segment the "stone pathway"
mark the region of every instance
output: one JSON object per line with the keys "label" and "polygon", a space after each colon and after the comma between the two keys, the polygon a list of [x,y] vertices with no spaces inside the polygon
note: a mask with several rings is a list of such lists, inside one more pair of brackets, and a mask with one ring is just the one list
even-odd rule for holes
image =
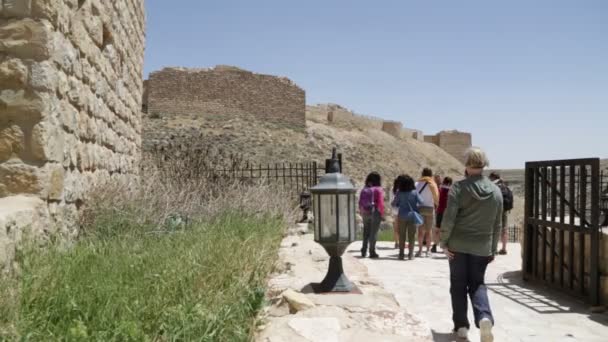
{"label": "stone pathway", "polygon": [[[505,342],[516,341],[528,342],[535,341],[590,341],[608,341],[608,314],[591,314],[587,306],[561,294],[531,286],[521,280],[521,269],[520,246],[516,244],[509,244],[509,255],[498,257],[496,261],[489,266],[486,281],[490,290],[489,295],[497,324],[495,328],[495,341]],[[386,290],[394,294],[400,305],[408,312],[423,320],[430,327],[434,341],[457,341],[452,334],[451,309],[449,293],[449,271],[446,258],[441,254],[436,254],[430,258],[419,258],[412,261],[400,261],[396,259],[398,252],[390,242],[380,242],[378,252],[380,259],[360,259],[368,269],[369,276],[381,282]],[[360,241],[352,244],[347,252],[352,256],[359,256]],[[472,329],[469,335],[471,341],[479,341],[478,329]],[[470,321],[473,322],[472,313],[469,306]]]}
{"label": "stone pathway", "polygon": [[365,266],[352,255],[348,254],[343,257],[345,270],[350,280],[358,286],[362,294],[326,294],[320,295],[312,293],[307,285],[322,280],[327,271],[328,257],[326,252],[315,242],[310,234],[287,236],[282,242],[279,254],[281,271],[273,275],[269,282],[268,296],[272,304],[259,316],[262,324],[254,340],[262,342],[396,342],[404,341],[419,342],[433,341],[429,327],[416,316],[411,315],[398,304],[393,295],[382,288],[375,279],[369,277]]}

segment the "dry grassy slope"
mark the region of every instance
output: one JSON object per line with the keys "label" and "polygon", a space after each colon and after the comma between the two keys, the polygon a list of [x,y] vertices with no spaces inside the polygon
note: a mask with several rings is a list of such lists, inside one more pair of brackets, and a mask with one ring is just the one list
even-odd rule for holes
{"label": "dry grassy slope", "polygon": [[455,176],[462,173],[462,164],[435,145],[413,140],[399,140],[379,130],[370,130],[338,128],[308,120],[306,131],[297,131],[287,128],[265,123],[243,116],[200,120],[194,116],[189,118],[160,118],[154,119],[144,118],[144,147],[149,149],[153,142],[167,142],[185,137],[190,144],[201,146],[211,146],[225,155],[232,154],[241,154],[244,159],[257,163],[307,162],[314,159],[324,166],[324,159],[329,157],[332,146],[336,146],[343,155],[345,172],[359,182],[372,170],[376,170],[389,179],[401,173],[419,174],[422,167],[429,166],[445,175]]}

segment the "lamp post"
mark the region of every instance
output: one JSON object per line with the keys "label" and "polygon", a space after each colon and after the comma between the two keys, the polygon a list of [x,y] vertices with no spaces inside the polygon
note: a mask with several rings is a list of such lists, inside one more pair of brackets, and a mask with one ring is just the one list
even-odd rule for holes
{"label": "lamp post", "polygon": [[316,293],[324,292],[351,292],[354,287],[344,273],[341,256],[349,245],[355,240],[355,194],[356,190],[349,178],[341,173],[340,162],[336,154],[335,147],[332,151],[332,158],[326,161],[326,174],[321,177],[319,184],[310,189],[313,199],[314,225],[314,238],[316,242],[323,246],[330,257],[328,270],[327,274],[321,283],[311,285]]}

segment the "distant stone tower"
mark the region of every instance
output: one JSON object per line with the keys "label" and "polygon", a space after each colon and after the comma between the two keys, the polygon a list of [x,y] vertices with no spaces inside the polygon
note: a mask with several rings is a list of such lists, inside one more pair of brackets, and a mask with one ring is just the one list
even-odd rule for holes
{"label": "distant stone tower", "polygon": [[387,133],[396,138],[402,138],[403,125],[401,122],[393,121],[384,121],[382,127],[382,131],[386,132]]}
{"label": "distant stone tower", "polygon": [[451,131],[442,131],[435,135],[428,135],[424,136],[424,142],[432,143],[440,147],[455,158],[462,162],[464,165],[465,159],[465,153],[472,145],[472,137],[470,133],[456,131],[455,129]]}

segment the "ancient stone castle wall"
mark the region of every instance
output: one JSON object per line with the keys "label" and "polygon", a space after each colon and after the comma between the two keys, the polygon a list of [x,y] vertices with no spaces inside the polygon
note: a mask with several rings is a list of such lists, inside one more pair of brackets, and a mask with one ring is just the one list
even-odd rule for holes
{"label": "ancient stone castle wall", "polygon": [[219,66],[214,68],[206,69],[167,68],[151,74],[147,83],[147,109],[150,115],[194,115],[220,117],[225,116],[230,117],[238,113],[246,113],[265,121],[280,124],[287,127],[305,129],[305,92],[291,81],[285,78],[253,73],[235,67]]}
{"label": "ancient stone castle wall", "polygon": [[399,139],[402,139],[403,137],[402,135],[403,125],[401,122],[391,121],[384,121],[382,127],[382,131],[391,135]]}
{"label": "ancient stone castle wall", "polygon": [[428,135],[424,137],[424,141],[435,144],[443,149],[455,158],[463,163],[465,162],[464,157],[466,150],[472,146],[472,137],[470,133],[461,132],[457,131],[442,131],[436,135],[428,136]]}
{"label": "ancient stone castle wall", "polygon": [[[0,0],[0,201],[12,204],[0,213],[0,264],[10,258],[10,246],[19,238],[8,225],[18,225],[18,221],[10,218],[12,214],[33,211],[43,216],[47,213],[57,226],[74,228],[78,210],[91,187],[104,181],[125,182],[136,179],[141,145],[141,120],[142,74],[145,33],[144,0]],[[49,229],[50,223],[38,220],[41,228]]]}
{"label": "ancient stone castle wall", "polygon": [[402,134],[405,138],[409,138],[420,141],[424,141],[424,135],[422,131],[420,130],[413,129],[407,128],[403,128],[402,130]]}

